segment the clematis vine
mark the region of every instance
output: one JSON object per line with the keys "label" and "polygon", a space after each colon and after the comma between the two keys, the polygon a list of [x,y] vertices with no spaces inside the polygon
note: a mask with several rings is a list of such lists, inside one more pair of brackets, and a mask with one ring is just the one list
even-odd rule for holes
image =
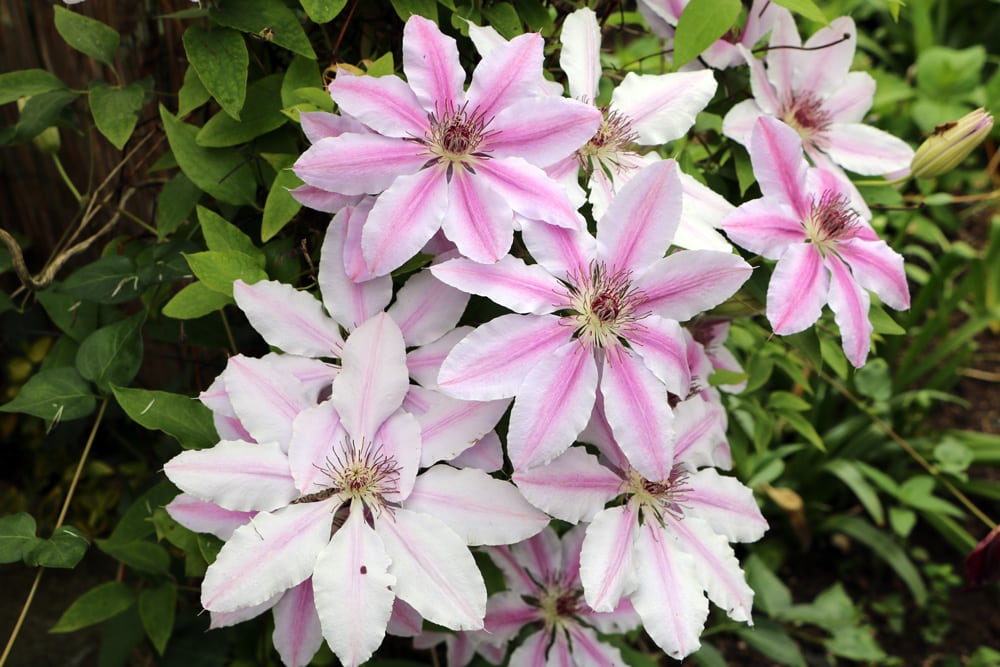
{"label": "clematis vine", "polygon": [[774,119],[765,116],[757,121],[750,142],[751,163],[764,197],[743,204],[722,223],[725,231],[736,244],[778,262],[768,288],[766,312],[775,334],[794,334],[807,328],[819,318],[824,303],[829,303],[841,332],[844,350],[849,361],[856,367],[863,365],[869,351],[872,328],[868,318],[871,290],[893,309],[907,309],[910,303],[902,257],[879,238],[868,221],[852,204],[853,189],[835,174],[824,169],[809,167],[804,157],[801,139],[794,130]]}
{"label": "clematis vine", "polygon": [[679,324],[729,298],[748,277],[752,269],[735,254],[710,250],[680,251],[666,256],[680,216],[680,185],[674,161],[660,161],[645,168],[624,186],[597,225],[597,236],[540,225],[526,225],[522,236],[537,265],[509,256],[494,265],[482,265],[463,258],[448,260],[432,267],[432,273],[442,281],[470,293],[482,295],[514,311],[478,328],[455,346],[442,365],[437,384],[443,392],[468,400],[488,400],[516,396],[508,432],[508,456],[517,470],[547,462],[569,447],[589,419],[599,387],[607,405],[609,418],[618,436],[634,453],[638,467],[653,471],[661,460],[670,458],[671,414],[666,395],[688,396],[690,380],[685,337]]}
{"label": "clematis vine", "polygon": [[913,157],[913,150],[903,141],[883,131],[861,122],[871,107],[876,84],[873,78],[865,72],[850,72],[857,41],[855,25],[849,17],[839,17],[817,32],[803,46],[791,13],[779,8],[770,37],[770,49],[763,60],[756,59],[748,50],[739,47],[751,69],[751,85],[754,98],[737,103],[726,115],[723,122],[723,134],[748,147],[757,118],[765,116],[775,117],[796,131],[801,139],[806,153],[816,166],[839,172],[838,166],[858,174],[879,175],[907,169]]}
{"label": "clematis vine", "polygon": [[460,67],[455,40],[442,34],[434,23],[415,15],[406,22],[403,40],[403,68],[408,81],[392,76],[380,77],[356,76],[341,70],[329,91],[341,111],[365,126],[368,132],[347,132],[318,139],[295,163],[295,172],[308,186],[343,195],[378,194],[362,233],[361,246],[369,277],[387,274],[418,252],[439,228],[465,256],[480,262],[496,262],[510,249],[516,217],[571,228],[581,228],[582,221],[563,189],[542,170],[574,152],[596,132],[601,113],[577,101],[538,95],[542,72],[542,38],[537,34],[524,34],[489,52],[476,68],[467,92],[461,88],[466,75]]}
{"label": "clematis vine", "polygon": [[579,574],[587,604],[598,613],[614,611],[627,597],[647,632],[665,653],[679,659],[697,650],[708,611],[708,599],[724,609],[731,619],[750,623],[753,592],[746,583],[730,542],[753,542],[768,529],[750,490],[735,479],[719,475],[713,466],[721,465],[720,452],[728,452],[718,409],[699,399],[690,399],[676,405],[676,441],[671,458],[663,459],[653,473],[642,472],[608,423],[608,415],[600,402],[581,440],[596,445],[601,457],[574,446],[547,465],[514,473],[514,481],[530,501],[553,516],[570,522],[590,521],[581,549]]}

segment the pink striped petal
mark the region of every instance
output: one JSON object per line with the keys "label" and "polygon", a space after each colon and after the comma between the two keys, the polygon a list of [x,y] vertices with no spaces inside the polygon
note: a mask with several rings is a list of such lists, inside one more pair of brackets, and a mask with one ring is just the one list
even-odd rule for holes
{"label": "pink striped petal", "polygon": [[468,400],[492,400],[512,397],[517,394],[525,378],[530,371],[570,339],[572,333],[557,317],[512,314],[499,317],[479,327],[455,346],[442,365],[438,380],[439,389],[450,395]]}
{"label": "pink striped petal", "polygon": [[303,410],[315,405],[315,399],[297,377],[282,370],[268,358],[256,359],[239,355],[231,358],[224,373],[226,390],[234,409],[242,425],[253,437],[256,442],[277,442],[286,451],[291,436],[294,419]]}
{"label": "pink striped petal", "polygon": [[352,506],[349,517],[315,559],[314,594],[323,636],[345,667],[355,667],[368,660],[382,642],[392,609],[394,596],[392,588],[397,582],[390,570],[390,558],[378,534],[367,525],[359,502]]}
{"label": "pink striped petal", "polygon": [[355,205],[362,195],[343,195],[339,193],[331,192],[309,185],[303,185],[288,191],[296,201],[309,208],[328,213],[335,213],[348,206]]}
{"label": "pink striped petal", "polygon": [[[527,570],[536,582],[551,582],[562,581],[561,573],[562,565],[562,545],[560,539],[551,527],[547,527],[532,538],[511,546],[511,551],[522,569]],[[582,535],[579,543],[582,544]]]}
{"label": "pink striped petal", "polygon": [[629,340],[632,345],[631,349],[642,358],[643,362],[664,385],[668,391],[678,396],[686,396],[691,387],[691,371],[688,365],[685,339],[681,327],[675,320],[665,319],[652,314],[643,320],[629,336]]}
{"label": "pink striped petal", "polygon": [[418,252],[440,227],[449,204],[448,197],[449,188],[444,173],[436,168],[428,168],[407,176],[401,176],[377,200],[362,231],[362,248],[371,276],[384,275],[399,267]]}
{"label": "pink striped petal", "polygon": [[493,640],[500,642],[507,642],[514,638],[525,626],[541,620],[538,608],[527,605],[519,593],[509,592],[502,592],[490,596],[485,617],[485,630]]}
{"label": "pink striped petal", "polygon": [[411,386],[403,405],[419,422],[422,442],[420,457],[420,467],[427,467],[439,461],[449,461],[473,445],[494,428],[509,404],[509,399],[485,402],[459,400],[422,387]]}
{"label": "pink striped petal", "polygon": [[257,444],[238,441],[222,441],[209,449],[184,451],[166,463],[163,468],[167,476],[178,488],[199,499],[215,503],[226,509],[238,511],[269,511],[286,505],[298,496],[289,468],[288,459],[277,444],[272,442]]}
{"label": "pink striped petal", "polygon": [[618,649],[599,640],[595,632],[591,629],[578,624],[569,624],[567,628],[572,649],[573,665],[626,665]]}
{"label": "pink striped petal", "polygon": [[580,552],[586,533],[586,524],[577,524],[561,536],[560,540],[561,550],[561,562],[558,569],[562,572],[562,580],[565,585],[577,588],[583,588],[579,578],[580,558]]}
{"label": "pink striped petal", "polygon": [[441,463],[425,471],[418,477],[412,493],[406,500],[406,509],[429,515],[441,520],[469,545],[490,545],[509,544],[526,539],[536,534],[548,525],[549,517],[528,503],[512,483],[492,478],[483,471],[471,468],[459,470]]}
{"label": "pink striped petal", "polygon": [[670,532],[677,537],[681,547],[697,561],[698,565],[695,570],[695,578],[706,591],[710,600],[725,610],[731,619],[752,624],[751,610],[754,593],[746,583],[739,563],[725,536],[714,533],[706,522],[689,516],[680,521],[668,516],[667,520]]}
{"label": "pink striped petal", "polygon": [[486,589],[481,575],[471,554],[461,538],[439,519],[429,515],[400,508],[394,510],[392,518],[377,522],[375,528],[384,543],[391,561],[390,572],[398,578],[394,588],[396,595],[412,606],[427,620],[454,630],[477,630],[482,628],[486,605]]}
{"label": "pink striped petal", "polygon": [[689,476],[685,484],[684,501],[686,515],[698,518],[706,522],[713,532],[723,535],[730,541],[743,542],[754,542],[761,538],[768,528],[768,524],[762,515],[754,498],[753,492],[734,478],[720,476],[714,468],[705,468]]}
{"label": "pink striped petal", "polygon": [[[333,137],[348,133],[363,133],[368,131],[362,124],[350,117],[324,112],[300,112],[299,117],[300,124],[303,132],[310,143],[315,143],[324,138]],[[339,70],[339,76],[346,76],[343,70]]]}
{"label": "pink striped petal", "polygon": [[461,168],[451,174],[448,186],[448,207],[442,220],[441,227],[448,239],[455,243],[461,254],[477,262],[490,263],[498,261],[510,248],[513,236],[513,211],[504,196],[491,188],[489,181]]}
{"label": "pink striped petal", "polygon": [[736,209],[723,197],[690,175],[678,170],[683,194],[681,220],[673,240],[673,244],[682,248],[694,250],[714,250],[731,253],[733,247],[715,230],[721,227],[722,221]]}
{"label": "pink striped petal", "polygon": [[210,533],[223,540],[228,540],[236,529],[248,522],[255,513],[229,510],[214,503],[203,501],[189,494],[181,493],[168,504],[164,508],[175,521],[193,532]]}
{"label": "pink striped petal", "polygon": [[705,108],[715,93],[717,86],[712,70],[704,70],[693,72],[677,72],[659,75],[639,75],[633,72],[628,72],[612,93],[611,108],[627,116],[632,122],[632,128],[638,136],[638,143],[645,145],[656,145],[679,139],[694,125],[697,114]]}
{"label": "pink striped petal", "polygon": [[604,509],[605,504],[622,492],[623,481],[617,474],[599,463],[598,459],[580,447],[571,447],[548,465],[515,472],[512,477],[521,492],[532,504],[556,518],[573,523],[588,521]]}
{"label": "pink striped petal", "polygon": [[868,318],[870,299],[867,292],[860,288],[851,273],[850,269],[836,256],[830,255],[827,261],[831,274],[829,293],[829,303],[841,332],[843,348],[848,359],[857,369],[863,366],[868,355],[873,328]]}
{"label": "pink striped petal", "polygon": [[696,651],[700,645],[699,639],[708,615],[708,605],[699,576],[701,569],[693,557],[677,548],[674,538],[665,532],[654,518],[643,522],[636,540],[635,569],[644,573],[642,583],[631,596],[632,604],[642,620],[644,629],[662,650],[675,659],[680,659]]}
{"label": "pink striped petal", "polygon": [[744,146],[749,148],[752,131],[757,122],[765,113],[753,98],[739,102],[733,106],[724,117],[722,127],[723,134]]}
{"label": "pink striped petal", "polygon": [[231,612],[215,612],[209,611],[210,619],[209,629],[216,629],[233,626],[255,618],[273,607],[283,597],[283,593],[278,593],[262,603],[257,605],[241,608]]}
{"label": "pink striped petal", "polygon": [[726,418],[721,408],[697,397],[679,402],[674,408],[676,438],[674,460],[689,469],[693,470],[706,466],[727,468],[731,466],[728,443],[725,436]]}
{"label": "pink striped petal", "polygon": [[754,57],[750,51],[741,45],[735,46],[748,64],[750,71],[750,82],[755,104],[767,115],[774,115],[778,113],[782,105],[781,97],[788,91],[776,91],[774,86],[768,78],[768,71],[764,65],[764,61]]}
{"label": "pink striped petal", "polygon": [[329,541],[332,513],[337,507],[329,501],[288,505],[275,513],[263,512],[256,515],[250,522],[236,530],[207,570],[202,586],[201,598],[202,606],[211,611],[226,612],[258,604],[287,589],[296,586],[313,574],[316,558]]}
{"label": "pink striped petal", "polygon": [[515,469],[520,470],[547,463],[567,449],[586,425],[593,408],[598,380],[598,372],[593,353],[578,341],[571,341],[553,352],[534,367],[526,376],[515,401],[508,430],[508,455]]}
{"label": "pink striped petal", "polygon": [[[392,278],[388,275],[357,283],[349,277],[344,261],[349,232],[349,220],[353,215],[349,209],[338,214],[328,227],[322,246],[319,267],[318,280],[326,309],[334,321],[350,331],[383,310],[392,298]],[[360,244],[352,248],[354,257],[361,259]]]}
{"label": "pink striped petal", "polygon": [[473,330],[471,327],[465,326],[453,330],[433,342],[410,351],[407,355],[407,366],[411,378],[422,386],[429,389],[436,389],[438,376],[441,365],[455,345]]}
{"label": "pink striped petal", "polygon": [[646,166],[626,183],[611,202],[605,215],[597,223],[597,257],[615,270],[641,271],[665,254],[670,245],[680,219],[682,197],[676,162],[667,159]]}
{"label": "pink striped petal", "polygon": [[596,611],[612,611],[618,604],[620,598],[636,590],[636,574],[645,570],[635,567],[633,555],[638,524],[638,518],[631,504],[609,508],[599,513],[589,525],[580,556],[580,575],[588,605]]}
{"label": "pink striped petal", "polygon": [[618,444],[627,457],[631,465],[646,478],[654,481],[667,480],[673,465],[674,437],[672,412],[667,401],[666,388],[635,355],[624,352],[613,360],[609,357],[605,362],[601,379],[601,387],[607,419],[613,430]]}
{"label": "pink striped petal", "polygon": [[333,382],[331,401],[336,408],[346,429],[355,440],[371,439],[381,424],[399,408],[409,387],[408,375],[405,364],[405,349],[401,333],[395,323],[386,314],[380,314],[363,324],[351,334],[344,347],[341,372]]}
{"label": "pink striped petal", "polygon": [[598,392],[593,413],[590,421],[578,438],[579,441],[594,445],[597,447],[599,453],[613,469],[623,471],[629,468],[628,457],[622,452],[615,439],[614,434],[605,414],[604,401],[602,394]]}
{"label": "pink striped petal", "polygon": [[811,198],[804,189],[806,180],[807,163],[803,155],[800,137],[792,128],[771,117],[763,116],[757,122],[752,132],[749,149],[754,174],[765,198],[772,198],[789,207],[799,220],[804,220],[810,213]]}
{"label": "pink striped petal", "polygon": [[396,302],[386,311],[399,326],[407,347],[421,346],[433,342],[454,328],[464,311],[469,299],[468,295],[441,282],[429,271],[421,271],[411,276],[396,295]]}
{"label": "pink striped petal", "polygon": [[522,224],[522,238],[535,261],[558,279],[565,281],[570,274],[578,275],[586,271],[591,261],[596,255],[596,240],[587,231],[567,229],[535,221],[525,220]]}
{"label": "pink striped petal", "polygon": [[679,321],[685,321],[722,303],[736,292],[750,276],[752,269],[742,258],[733,253],[708,250],[688,250],[675,252],[665,258],[658,260],[642,275],[636,279],[634,286],[645,294],[646,300],[643,305],[659,315]]}
{"label": "pink striped petal", "polygon": [[377,194],[387,189],[400,175],[416,173],[427,161],[429,157],[421,145],[399,139],[373,134],[345,134],[335,137],[325,138],[314,144],[297,160],[293,167],[295,174],[307,184],[321,189],[346,195]]}
{"label": "pink striped petal", "polygon": [[[393,610],[387,626],[387,634],[404,637],[417,637],[422,634],[427,634],[422,632],[423,619],[412,607],[398,598],[395,598],[393,602]],[[417,642],[415,638],[415,647]]]}
{"label": "pink striped petal", "polygon": [[802,223],[790,208],[769,198],[760,198],[745,203],[724,219],[722,226],[733,243],[770,259],[778,259],[790,245],[803,243],[807,237]]}
{"label": "pink striped petal", "polygon": [[803,51],[785,50],[795,61],[793,86],[798,91],[813,91],[822,97],[835,97],[840,94],[841,87],[853,62],[857,45],[856,27],[852,19],[846,15],[835,19],[812,35],[806,42]]}
{"label": "pink striped petal", "polygon": [[342,443],[350,437],[341,422],[339,415],[331,403],[328,401],[300,413],[293,424],[292,435],[288,452],[288,464],[296,486],[302,494],[314,493],[329,486],[330,480],[324,473],[329,467],[335,452],[334,443]]}
{"label": "pink striped petal", "polygon": [[440,280],[462,291],[487,297],[492,301],[520,313],[547,314],[568,301],[565,286],[540,265],[527,265],[522,259],[507,255],[494,264],[485,265],[462,258],[453,259],[431,267],[431,272]]}
{"label": "pink striped petal", "polygon": [[[813,82],[805,81],[801,88],[795,71],[801,68],[806,53],[796,48],[802,44],[793,16],[788,12],[781,12],[775,19],[770,38],[770,47],[779,46],[784,48],[777,48],[768,51],[766,56],[767,70],[767,77],[782,100],[788,100],[792,95],[800,90],[812,90]],[[754,96],[759,93],[754,88]],[[825,49],[820,52],[821,56],[825,53]],[[823,73],[818,73],[821,78]]]}
{"label": "pink striped petal", "polygon": [[339,76],[329,86],[329,92],[342,113],[346,113],[381,135],[400,138],[421,137],[429,130],[427,113],[409,85],[396,76],[373,77],[369,76]]}
{"label": "pink striped petal", "polygon": [[558,97],[538,97],[519,101],[499,112],[490,126],[498,133],[491,138],[491,154],[496,157],[520,157],[539,167],[548,167],[569,156],[591,139],[599,128],[602,118],[600,111],[593,106],[575,100]]}
{"label": "pink striped petal", "polygon": [[550,660],[549,655],[549,639],[547,633],[540,631],[536,631],[528,636],[511,655],[510,664],[528,667],[562,667],[556,664],[556,658],[554,649]]}
{"label": "pink striped petal", "polygon": [[504,464],[502,445],[496,432],[492,431],[485,435],[471,447],[465,450],[458,456],[451,460],[452,464],[461,468],[475,468],[491,473],[500,470]]}
{"label": "pink striped petal", "polygon": [[839,123],[832,126],[826,134],[828,140],[823,149],[836,163],[850,171],[865,175],[877,175],[886,174],[907,168],[912,160],[914,151],[906,142],[880,129],[858,123]]}
{"label": "pink striped petal", "polygon": [[570,229],[583,229],[582,218],[570,202],[564,189],[539,168],[520,158],[509,157],[483,161],[476,166],[478,178],[486,182],[486,187],[504,197],[513,211],[527,218]]}
{"label": "pink striped petal", "polygon": [[813,245],[804,243],[790,246],[778,262],[768,288],[766,312],[775,334],[786,335],[800,332],[812,325],[819,317],[829,289],[828,273],[819,251]]}
{"label": "pink striped petal", "polygon": [[[522,595],[533,595],[539,592],[539,578],[532,572],[527,571],[525,567],[510,548],[505,545],[483,550],[503,574],[507,589],[514,592],[519,601]],[[485,626],[486,631],[490,632],[490,615],[494,596],[491,596],[488,602]],[[548,528],[538,535],[545,535],[552,528]]]}
{"label": "pink striped petal", "polygon": [[261,335],[269,345],[279,348],[286,353],[311,357],[338,357],[342,348],[343,341],[336,323],[323,312],[322,304],[310,294],[283,283],[267,280],[249,285],[237,279],[233,285],[233,294],[238,306],[246,315],[251,324]]}
{"label": "pink striped petal", "polygon": [[910,308],[910,296],[903,265],[903,258],[883,241],[867,241],[859,239],[847,239],[838,243],[837,252],[849,266],[856,282],[862,287],[877,294],[884,303],[897,310],[904,310]]}
{"label": "pink striped petal", "polygon": [[593,102],[597,97],[599,80],[601,76],[600,51],[601,43],[601,32],[595,13],[587,8],[581,8],[565,17],[560,35],[561,49],[559,59],[559,67],[565,72],[568,83],[569,93],[572,98]]}
{"label": "pink striped petal", "polygon": [[841,85],[837,88],[836,94],[829,97],[823,102],[823,108],[835,123],[860,123],[871,108],[876,87],[876,82],[868,72],[849,72]]}
{"label": "pink striped petal", "polygon": [[455,108],[461,106],[462,89],[466,76],[460,65],[457,44],[454,39],[443,34],[435,23],[414,14],[405,24],[403,39],[403,68],[410,86],[426,111],[436,111],[440,114],[450,107]]}
{"label": "pink striped petal", "polygon": [[487,53],[474,70],[466,98],[471,109],[485,118],[496,116],[499,112],[521,98],[534,96],[542,79],[543,41],[538,33],[525,33]]}
{"label": "pink striped petal", "polygon": [[312,580],[308,579],[301,584],[287,591],[273,609],[275,626],[272,641],[286,667],[304,667],[309,664],[323,643],[323,636],[313,594]]}

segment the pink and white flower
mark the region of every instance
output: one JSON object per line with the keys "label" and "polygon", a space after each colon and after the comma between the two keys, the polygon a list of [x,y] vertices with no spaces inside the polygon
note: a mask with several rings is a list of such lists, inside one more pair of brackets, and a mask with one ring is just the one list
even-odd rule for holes
{"label": "pink and white flower", "polygon": [[890,308],[908,309],[910,300],[901,256],[884,243],[852,203],[853,189],[837,175],[824,169],[809,167],[803,155],[801,138],[788,125],[764,116],[757,123],[750,141],[750,157],[763,197],[741,205],[722,225],[734,243],[778,262],[768,289],[766,313],[775,333],[786,336],[804,330],[818,320],[824,304],[829,303],[841,332],[845,354],[855,367],[863,366],[869,350],[872,327],[868,319],[870,300],[868,291],[876,293]]}
{"label": "pink and white flower", "polygon": [[662,467],[670,461],[671,415],[666,393],[687,396],[690,382],[685,338],[679,323],[728,299],[749,276],[751,268],[735,254],[708,250],[675,252],[665,257],[677,227],[680,210],[680,185],[674,161],[660,161],[645,168],[624,186],[597,225],[597,237],[544,225],[525,225],[522,238],[538,264],[530,265],[510,255],[492,266],[456,258],[431,267],[435,277],[460,289],[489,298],[515,312],[483,325],[456,345],[442,365],[437,384],[442,391],[467,400],[488,400],[516,396],[508,433],[508,454],[516,470],[542,464],[563,452],[587,423],[599,388],[620,441],[631,447],[638,466],[652,476],[667,472]]}
{"label": "pink and white flower", "polygon": [[467,92],[462,89],[465,74],[460,66],[456,42],[427,20],[413,15],[404,27],[403,66],[408,82],[391,75],[379,78],[339,73],[329,90],[339,109],[371,130],[319,139],[295,164],[295,172],[307,185],[345,195],[378,194],[362,234],[362,246],[369,277],[387,274],[413,256],[439,228],[456,244],[462,254],[478,262],[495,262],[510,249],[516,216],[576,229],[583,223],[563,189],[542,170],[575,151],[595,133],[601,114],[592,108],[576,101],[537,95],[542,74],[542,38],[537,34],[524,34],[489,52],[477,66]]}

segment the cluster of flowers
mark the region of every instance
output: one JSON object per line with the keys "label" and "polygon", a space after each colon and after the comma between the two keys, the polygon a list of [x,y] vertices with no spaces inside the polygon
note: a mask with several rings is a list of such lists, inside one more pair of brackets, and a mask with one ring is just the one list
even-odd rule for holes
{"label": "cluster of flowers", "polygon": [[[274,281],[234,285],[236,303],[275,352],[259,359],[236,356],[201,399],[213,411],[221,442],[207,450],[182,452],[164,470],[183,493],[166,508],[179,523],[227,541],[203,580],[202,601],[216,628],[274,611],[274,644],[287,665],[306,665],[324,640],[346,666],[367,661],[388,633],[415,637],[419,646],[447,641],[452,665],[464,664],[476,652],[498,664],[520,632],[510,665],[623,665],[619,651],[601,637],[642,627],[667,654],[679,658],[697,650],[711,600],[737,621],[751,622],[752,597],[731,543],[757,541],[768,527],[749,488],[717,471],[731,466],[722,398],[707,380],[715,368],[740,369],[724,345],[728,324],[704,314],[733,296],[752,271],[724,238],[778,262],[768,293],[767,316],[778,335],[804,330],[831,304],[850,362],[861,366],[870,348],[869,290],[897,309],[909,305],[901,258],[874,234],[865,205],[840,168],[881,174],[906,168],[913,154],[902,142],[859,122],[870,106],[874,83],[865,73],[848,73],[855,46],[853,23],[839,18],[806,43],[826,50],[772,49],[766,67],[745,48],[770,31],[772,45],[800,46],[791,15],[773,3],[754,3],[743,44],[726,44],[734,56],[719,66],[749,63],[755,99],[737,104],[725,119],[724,133],[747,146],[763,197],[736,207],[646,147],[682,138],[717,90],[711,70],[624,76],[607,107],[598,108],[600,30],[593,12],[579,9],[563,23],[561,61],[571,97],[542,76],[543,39],[531,33],[506,41],[490,29],[469,27],[482,58],[466,90],[456,43],[425,18],[412,17],[404,28],[402,77],[363,77],[342,69],[329,88],[340,114],[302,114],[302,126],[312,145],[293,168],[306,184],[294,192],[305,205],[335,214],[322,246],[318,280],[323,299]],[[509,590],[489,597],[469,547],[481,547],[504,573]],[[473,294],[512,311],[477,327],[457,326]],[[391,273],[419,252],[434,258],[394,293]],[[647,2],[652,24],[670,30],[668,3]],[[422,619],[459,633],[422,633]],[[577,525],[560,536],[550,525],[551,517]],[[592,235],[580,210],[587,202],[597,224]],[[493,430],[513,402],[503,440]],[[490,475],[503,468],[506,453],[512,482]]]}

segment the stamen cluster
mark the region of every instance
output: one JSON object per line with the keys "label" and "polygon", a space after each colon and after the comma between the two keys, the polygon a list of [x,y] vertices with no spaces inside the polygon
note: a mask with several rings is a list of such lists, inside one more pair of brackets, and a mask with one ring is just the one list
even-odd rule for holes
{"label": "stamen cluster", "polygon": [[826,189],[820,196],[818,200],[813,199],[809,215],[805,222],[805,226],[811,241],[824,250],[831,242],[835,242],[848,236],[851,230],[858,224],[860,217],[845,194]]}
{"label": "stamen cluster", "polygon": [[635,323],[650,314],[639,310],[640,306],[646,299],[643,292],[632,287],[632,271],[609,269],[604,263],[595,260],[591,262],[588,271],[571,276],[569,285],[571,318],[576,325],[575,335],[587,345],[605,349],[613,348],[627,338]]}

